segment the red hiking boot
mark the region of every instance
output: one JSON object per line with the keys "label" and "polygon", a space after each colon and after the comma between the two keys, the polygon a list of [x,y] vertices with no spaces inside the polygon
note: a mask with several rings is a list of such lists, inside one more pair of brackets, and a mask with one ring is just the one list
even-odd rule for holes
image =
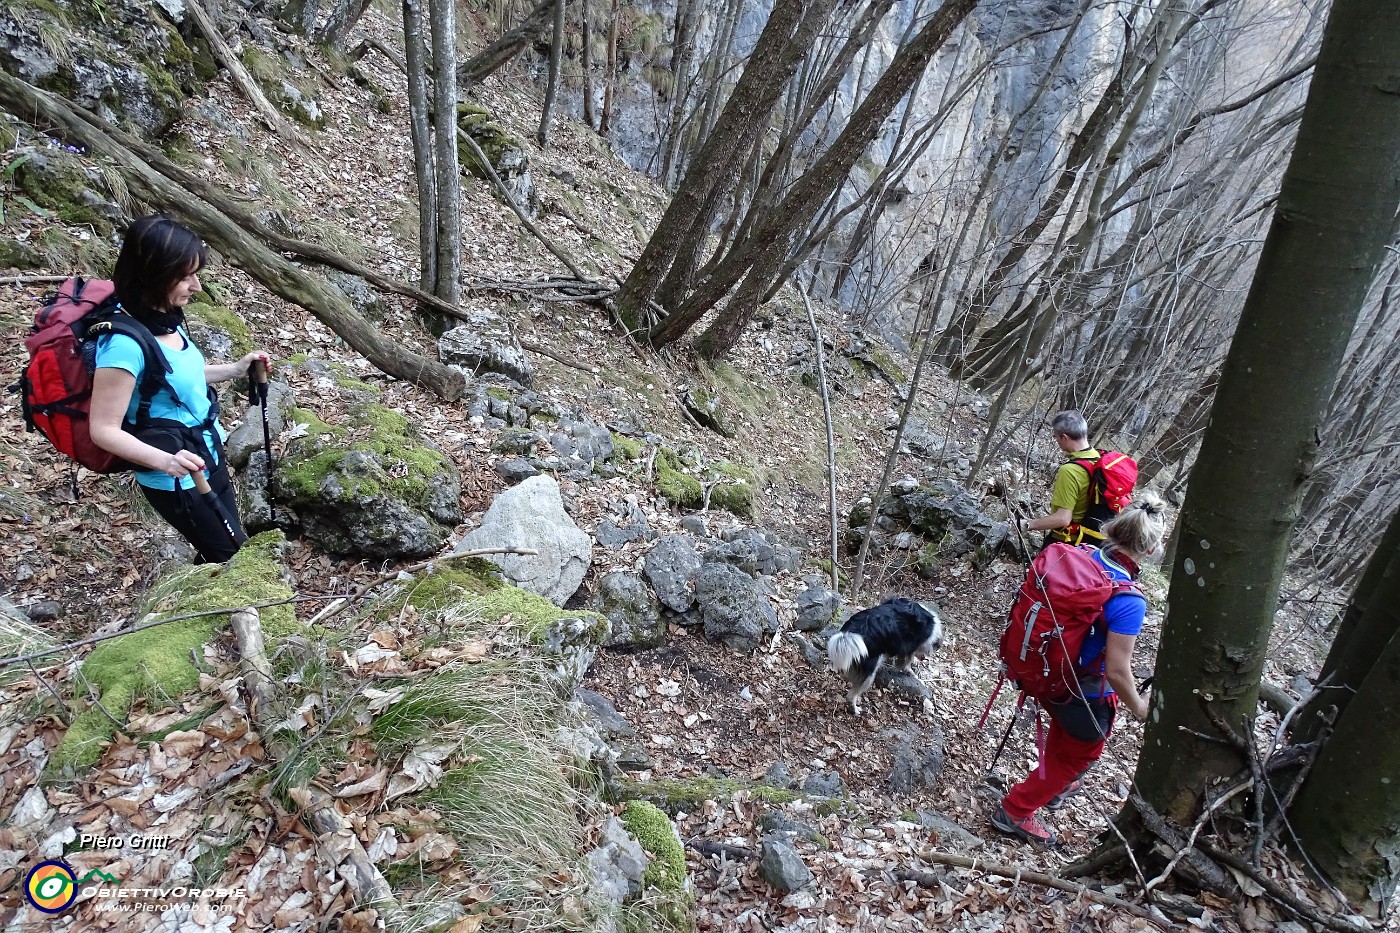
{"label": "red hiking boot", "polygon": [[995,810],[989,820],[995,828],[1004,833],[1015,836],[1039,845],[1053,845],[1056,841],[1055,834],[1033,815],[1019,820],[1012,818],[1001,805]]}

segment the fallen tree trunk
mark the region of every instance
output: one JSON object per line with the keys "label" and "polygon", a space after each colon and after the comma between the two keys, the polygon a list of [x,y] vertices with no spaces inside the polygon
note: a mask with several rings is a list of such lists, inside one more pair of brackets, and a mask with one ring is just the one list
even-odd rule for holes
{"label": "fallen tree trunk", "polygon": [[266,97],[219,32],[214,22],[197,0],[187,0],[186,7],[191,14],[200,32],[209,44],[216,60],[228,72],[233,83],[253,106],[265,124],[280,136],[290,142],[303,143],[300,135],[277,110]]}
{"label": "fallen tree trunk", "polygon": [[554,0],[542,0],[520,23],[457,68],[456,74],[459,94],[465,92],[471,85],[478,84],[506,64],[529,44],[542,37],[551,27],[556,4]]}
{"label": "fallen tree trunk", "polygon": [[393,377],[423,386],[448,401],[458,399],[465,389],[465,379],[459,371],[417,354],[382,334],[354,310],[346,296],[335,287],[319,281],[269,248],[259,224],[247,224],[247,212],[233,209],[228,197],[206,198],[200,192],[218,190],[208,183],[188,184],[194,177],[179,169],[171,179],[159,169],[176,167],[162,156],[150,159],[152,148],[62,98],[0,72],[0,108],[34,123],[58,128],[58,134],[110,160],[135,196],[179,217],[212,246],[278,296],[307,309],[380,370]]}

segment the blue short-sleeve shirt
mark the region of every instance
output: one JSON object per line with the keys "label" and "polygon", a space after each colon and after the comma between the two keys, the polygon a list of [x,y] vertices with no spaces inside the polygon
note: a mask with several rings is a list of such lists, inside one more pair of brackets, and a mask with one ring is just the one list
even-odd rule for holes
{"label": "blue short-sleeve shirt", "polygon": [[[204,373],[205,357],[184,331],[179,329],[183,344],[179,349],[156,341],[173,370],[165,376],[165,382],[151,399],[150,417],[174,420],[191,427],[199,427],[209,418],[211,405]],[[145,367],[145,356],[137,341],[123,334],[111,334],[98,339],[95,367],[120,369],[131,374],[136,380],[126,415],[127,423],[135,423],[140,401],[139,387]],[[149,488],[171,490],[176,488],[175,479],[159,470],[135,470],[137,482]],[[216,459],[219,455],[220,445],[206,430],[204,442]],[[193,488],[193,479],[186,477],[181,481],[181,488]],[[215,421],[220,442],[227,435]]]}
{"label": "blue short-sleeve shirt", "polygon": [[[1109,632],[1133,636],[1139,635],[1145,621],[1146,601],[1142,595],[1128,591],[1121,591],[1113,596],[1105,603],[1102,616],[1094,622],[1084,641],[1079,658],[1080,670],[1090,670],[1102,674],[1106,661],[1107,636]],[[1128,570],[1107,557],[1100,548],[1093,551],[1094,558],[1110,575],[1114,580],[1127,582],[1133,579]],[[1101,689],[1085,689],[1086,696],[1108,696],[1114,692],[1104,678]]]}

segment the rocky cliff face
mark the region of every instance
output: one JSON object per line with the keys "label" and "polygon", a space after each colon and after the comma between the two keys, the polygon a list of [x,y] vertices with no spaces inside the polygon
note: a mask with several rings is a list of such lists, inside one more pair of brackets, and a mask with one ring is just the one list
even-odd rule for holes
{"label": "rocky cliff face", "polygon": [[214,62],[202,40],[196,40],[182,0],[88,4],[61,0],[17,0],[0,6],[0,67],[30,83],[59,94],[116,124],[128,126],[147,138],[159,135],[174,123],[197,82],[209,80],[215,72]]}

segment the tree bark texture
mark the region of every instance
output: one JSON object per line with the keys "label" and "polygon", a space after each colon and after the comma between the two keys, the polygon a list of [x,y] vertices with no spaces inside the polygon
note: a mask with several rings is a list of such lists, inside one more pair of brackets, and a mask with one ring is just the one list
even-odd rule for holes
{"label": "tree bark texture", "polygon": [[358,314],[340,291],[289,262],[248,231],[250,225],[222,205],[217,206],[193,192],[194,187],[156,151],[56,95],[39,89],[0,71],[0,109],[61,129],[66,137],[82,143],[89,151],[109,159],[138,199],[181,218],[208,243],[280,297],[306,308],[379,369],[396,378],[422,385],[447,400],[459,399],[466,386],[461,372],[414,353],[386,337]]}
{"label": "tree bark texture", "polygon": [[617,73],[617,49],[619,34],[619,0],[611,0],[606,46],[606,60],[602,107],[597,131],[602,136],[607,136],[610,130],[610,126]]}
{"label": "tree bark texture", "polygon": [[1339,0],[1332,9],[1292,158],[1284,177],[1278,205],[1226,362],[1181,519],[1184,524],[1170,588],[1169,616],[1158,658],[1152,710],[1135,779],[1145,798],[1160,812],[1183,823],[1194,817],[1208,781],[1237,771],[1244,764],[1235,748],[1195,738],[1215,731],[1200,705],[1207,701],[1241,734],[1249,728],[1289,543],[1303,487],[1316,456],[1322,420],[1337,371],[1400,206],[1400,6],[1369,0]]}
{"label": "tree bark texture", "polygon": [[541,148],[547,148],[550,122],[553,106],[557,91],[563,52],[565,25],[566,0],[556,0],[552,39],[547,81],[537,139]]}
{"label": "tree bark texture", "polygon": [[414,155],[415,178],[418,190],[420,269],[420,287],[431,294],[437,295],[437,207],[435,162],[430,119],[430,102],[423,20],[422,0],[403,0],[405,55],[411,138]]}
{"label": "tree bark texture", "polygon": [[1370,567],[1362,583],[1374,582],[1365,610],[1349,629],[1341,630],[1328,663],[1338,690],[1327,690],[1323,704],[1341,707],[1331,735],[1323,746],[1288,815],[1301,847],[1354,904],[1373,917],[1395,897],[1400,873],[1400,723],[1400,548],[1396,548],[1400,518],[1399,512],[1369,566],[1386,565],[1378,580],[1369,581]]}
{"label": "tree bark texture", "polygon": [[434,161],[436,196],[436,278],[434,295],[454,305],[461,304],[461,235],[462,213],[457,142],[456,21],[456,0],[428,0],[433,62],[432,98],[434,119]]}
{"label": "tree bark texture", "polygon": [[[840,134],[765,217],[746,241],[734,247],[652,334],[653,342],[662,346],[676,341],[721,300],[750,270],[761,257],[776,249],[780,259],[770,264],[777,273],[797,238],[803,234],[829,196],[843,181],[888,117],[954,30],[977,4],[978,0],[946,0],[914,38],[897,52],[887,69],[849,119]],[[712,352],[727,352],[730,346],[721,346],[732,334],[741,333],[756,309],[751,306],[733,307],[733,302],[720,317],[739,316],[739,323],[716,323],[707,342]],[[767,289],[757,288],[753,292],[761,294]]]}
{"label": "tree bark texture", "polygon": [[1298,717],[1292,736],[1294,744],[1310,741],[1317,736],[1322,721],[1319,715],[1331,709],[1341,716],[1389,643],[1400,630],[1400,510],[1396,510],[1348,602],[1318,679],[1327,685]]}

